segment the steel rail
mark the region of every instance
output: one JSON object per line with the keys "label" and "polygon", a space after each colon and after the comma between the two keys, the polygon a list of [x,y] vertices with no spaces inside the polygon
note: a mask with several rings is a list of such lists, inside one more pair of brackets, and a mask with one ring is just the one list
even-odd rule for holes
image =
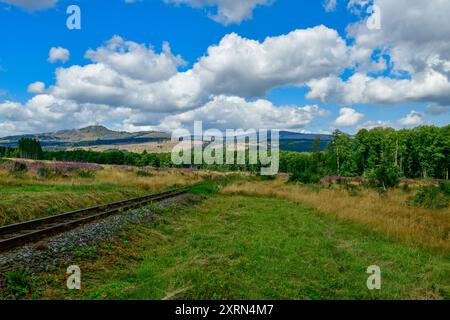
{"label": "steel rail", "polygon": [[144,206],[152,202],[157,202],[187,193],[187,188],[182,188],[145,196],[93,207],[69,212],[56,215],[0,227],[0,252],[41,240],[47,237],[66,231],[95,220],[101,219],[120,212]]}

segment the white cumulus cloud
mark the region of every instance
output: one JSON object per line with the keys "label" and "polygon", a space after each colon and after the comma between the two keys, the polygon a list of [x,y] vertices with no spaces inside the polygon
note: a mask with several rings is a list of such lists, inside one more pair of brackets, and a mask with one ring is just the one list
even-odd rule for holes
{"label": "white cumulus cloud", "polygon": [[354,126],[364,118],[364,115],[351,108],[345,107],[340,109],[340,116],[333,123],[337,126]]}
{"label": "white cumulus cloud", "polygon": [[68,49],[60,47],[52,47],[49,52],[48,62],[55,63],[60,62],[64,63],[68,61],[70,57],[70,53]]}
{"label": "white cumulus cloud", "polygon": [[217,96],[211,101],[197,109],[169,116],[163,118],[158,126],[159,129],[168,130],[179,128],[188,128],[193,125],[193,121],[203,121],[207,126],[224,130],[228,128],[232,129],[237,128],[248,129],[253,128],[258,129],[262,128],[271,129],[298,129],[310,123],[316,118],[322,116],[327,115],[327,112],[315,105],[301,107],[295,106],[275,106],[270,101],[263,99],[256,100],[251,102],[239,97],[233,96]]}
{"label": "white cumulus cloud", "polygon": [[417,126],[423,124],[423,114],[420,113],[415,111],[416,110],[412,110],[407,116],[399,120],[399,122],[401,125],[408,126]]}
{"label": "white cumulus cloud", "polygon": [[225,25],[242,22],[243,20],[250,19],[255,8],[260,5],[269,5],[276,0],[244,0],[246,1],[238,0],[164,0],[165,3],[177,4],[178,5],[183,4],[191,6],[195,8],[213,7],[217,8],[215,13],[209,13],[210,17],[214,20]]}
{"label": "white cumulus cloud", "polygon": [[268,38],[261,42],[244,38],[234,33],[227,35],[216,45],[209,47],[206,55],[202,57],[188,71],[177,71],[178,66],[183,65],[182,57],[171,54],[169,45],[165,43],[163,53],[157,54],[153,48],[115,37],[103,46],[94,50],[89,50],[86,55],[93,63],[83,66],[74,65],[68,68],[59,68],[56,73],[56,83],[51,90],[54,95],[62,99],[72,100],[84,103],[96,103],[117,106],[124,106],[154,112],[168,112],[198,108],[208,102],[211,96],[224,95],[250,98],[263,96],[266,92],[276,87],[291,85],[302,85],[311,78],[318,78],[331,74],[340,74],[348,62],[348,51],[344,40],[335,31],[322,26],[314,28],[294,31],[286,35]]}
{"label": "white cumulus cloud", "polygon": [[45,90],[45,84],[42,82],[38,81],[33,83],[32,83],[28,86],[27,90],[29,93],[33,93],[38,94],[43,93]]}
{"label": "white cumulus cloud", "polygon": [[[348,38],[354,40],[354,44],[350,49],[352,62],[356,67],[356,72],[347,80],[342,80],[340,76],[332,75],[322,78],[313,79],[308,84],[311,90],[307,97],[327,101],[337,101],[344,104],[354,104],[358,103],[371,104],[377,103],[392,104],[415,102],[425,102],[446,105],[450,105],[450,25],[447,15],[442,13],[450,11],[450,1],[434,0],[425,1],[419,0],[351,0],[348,4],[349,8],[359,13],[365,12],[370,5],[378,5],[381,15],[381,29],[369,29],[365,18],[347,27]],[[388,75],[378,76],[371,74],[388,71]],[[384,57],[389,55],[389,65]]]}

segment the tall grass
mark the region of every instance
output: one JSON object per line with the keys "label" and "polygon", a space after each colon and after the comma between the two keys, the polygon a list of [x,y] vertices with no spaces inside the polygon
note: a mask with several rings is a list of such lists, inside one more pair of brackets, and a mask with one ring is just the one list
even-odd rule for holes
{"label": "tall grass", "polygon": [[235,183],[224,188],[221,192],[226,194],[243,195],[255,195],[267,197],[277,197],[287,199],[296,203],[303,203],[315,208],[326,214],[331,214],[339,218],[369,225],[396,238],[413,245],[424,246],[450,253],[450,209],[434,210],[412,207],[407,205],[407,194],[400,189],[393,189],[386,195],[380,195],[377,191],[369,189],[363,189],[353,193],[343,189],[329,189],[289,184],[281,179],[271,181],[251,181]]}
{"label": "tall grass", "polygon": [[137,174],[137,169],[129,168],[123,169],[112,166],[103,166],[101,170],[96,171],[92,176],[81,176],[77,174],[69,175],[52,175],[48,177],[43,177],[31,171],[15,174],[4,170],[0,170],[0,225],[8,224],[45,216],[69,210],[77,209],[93,205],[122,200],[128,198],[161,191],[174,187],[190,185],[201,181],[206,177],[212,176],[207,172],[194,172],[190,173],[174,171],[154,171],[150,176],[141,176]]}

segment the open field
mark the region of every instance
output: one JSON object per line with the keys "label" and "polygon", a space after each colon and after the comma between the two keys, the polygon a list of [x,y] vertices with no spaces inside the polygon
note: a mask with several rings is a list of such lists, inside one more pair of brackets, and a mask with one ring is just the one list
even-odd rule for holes
{"label": "open field", "polygon": [[[12,279],[19,284],[7,282],[0,292],[0,297],[59,299],[450,299],[450,209],[426,209],[409,206],[409,200],[416,192],[419,185],[431,183],[427,181],[409,181],[409,189],[395,188],[382,195],[375,189],[358,186],[350,187],[336,184],[328,186],[292,184],[284,176],[269,180],[247,174],[231,174],[184,170],[158,170],[137,167],[27,161],[27,170],[4,165],[0,172],[0,223],[5,224],[159,191],[173,187],[205,181],[202,185],[191,189],[199,197],[193,202],[167,209],[154,209],[158,216],[156,222],[128,226],[118,231],[116,238],[92,247],[69,248],[72,256],[70,263],[79,265],[82,270],[82,291],[66,290],[66,262],[50,267],[48,273],[33,275],[24,271],[14,271]],[[380,265],[382,273],[382,290],[367,290],[367,266]]]}
{"label": "open field", "polygon": [[146,151],[150,153],[166,153],[171,152],[173,148],[177,143],[175,142],[165,141],[163,142],[149,142],[143,143],[121,144],[115,144],[87,146],[83,147],[67,148],[67,150],[83,150],[103,152],[106,151],[117,150],[140,153]]}
{"label": "open field", "polygon": [[352,221],[368,225],[393,237],[412,245],[424,246],[450,253],[450,208],[435,210],[419,208],[408,205],[408,201],[416,191],[405,192],[399,188],[391,189],[386,195],[380,195],[376,190],[364,188],[348,191],[337,186],[331,188],[320,188],[313,186],[303,186],[296,184],[288,184],[282,179],[271,181],[254,181],[238,182],[223,189],[223,194],[246,195],[283,198],[296,203],[308,205],[317,209],[322,213],[331,215],[343,220]]}
{"label": "open field", "polygon": [[[36,282],[41,284],[39,297],[65,299],[450,299],[450,261],[448,255],[401,243],[383,233],[362,225],[337,219],[330,215],[325,215],[314,209],[282,199],[232,195],[214,195],[193,207],[182,207],[160,213],[160,218],[154,225],[143,225],[124,230],[116,241],[104,245],[96,249],[82,251],[75,261],[83,271],[83,289],[76,292],[65,290],[64,269],[44,275]],[[369,291],[366,286],[366,268],[371,265],[379,265],[382,271],[382,290]]]}

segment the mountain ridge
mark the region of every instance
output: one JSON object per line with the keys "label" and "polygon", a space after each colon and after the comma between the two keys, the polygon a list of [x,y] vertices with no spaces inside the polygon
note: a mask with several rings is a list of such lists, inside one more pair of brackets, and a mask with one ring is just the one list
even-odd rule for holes
{"label": "mountain ridge", "polygon": [[77,129],[71,129],[61,130],[54,132],[9,136],[0,138],[0,141],[17,141],[22,137],[39,139],[42,142],[54,141],[65,142],[82,142],[104,140],[126,139],[135,138],[155,138],[170,139],[170,134],[156,131],[142,131],[133,133],[124,131],[114,131],[104,126],[98,125],[93,125]]}
{"label": "mountain ridge", "polygon": [[[17,147],[20,138],[31,138],[39,140],[42,146],[48,149],[61,149],[96,146],[109,146],[113,149],[120,145],[142,144],[152,142],[157,142],[162,143],[171,141],[171,134],[157,131],[143,131],[137,132],[115,131],[101,125],[94,125],[76,129],[70,129],[53,132],[32,134],[18,135],[0,138],[0,146],[7,147]],[[291,131],[279,131],[281,149],[288,151],[311,151],[313,143],[317,136],[321,137],[320,149],[324,149],[330,139],[330,135],[316,134],[308,134]],[[196,140],[201,137],[190,137]]]}

